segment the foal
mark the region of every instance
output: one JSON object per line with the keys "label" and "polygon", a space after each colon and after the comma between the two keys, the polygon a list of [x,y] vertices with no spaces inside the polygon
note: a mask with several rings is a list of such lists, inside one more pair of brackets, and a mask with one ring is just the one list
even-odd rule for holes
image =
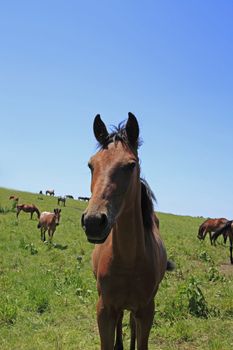
{"label": "foal", "polygon": [[22,205],[17,205],[16,208],[16,217],[18,218],[20,212],[23,211],[27,213],[30,213],[30,217],[32,220],[33,214],[35,211],[39,220],[40,214],[40,212],[38,208],[33,204],[20,204]]}
{"label": "foal", "polygon": [[137,119],[130,113],[125,127],[120,127],[110,135],[98,114],[94,121],[94,133],[101,149],[90,159],[89,164],[92,173],[91,188],[92,195],[87,208],[82,217],[82,225],[89,242],[96,244],[92,255],[93,272],[96,278],[99,297],[97,308],[97,318],[102,350],[123,349],[122,334],[122,321],[124,309],[130,311],[131,340],[130,349],[134,350],[136,340],[138,350],[147,350],[150,330],[152,326],[154,314],[154,297],[166,270],[172,267],[167,260],[166,251],[159,234],[155,219],[152,200],[153,196],[149,186],[140,179],[140,168],[137,150],[139,143],[139,129]]}
{"label": "foal", "polygon": [[40,228],[41,230],[41,240],[45,242],[45,235],[46,231],[48,231],[49,241],[51,241],[53,237],[54,231],[55,233],[56,228],[59,224],[60,218],[61,209],[56,208],[55,210],[54,208],[54,212],[42,212],[40,216],[39,222],[37,226],[37,228]]}

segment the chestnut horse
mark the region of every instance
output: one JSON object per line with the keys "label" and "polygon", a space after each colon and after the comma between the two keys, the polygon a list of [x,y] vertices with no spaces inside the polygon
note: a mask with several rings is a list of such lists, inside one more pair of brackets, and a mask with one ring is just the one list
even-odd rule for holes
{"label": "chestnut horse", "polygon": [[[209,233],[209,237],[210,239],[211,245],[213,244],[213,240],[212,233],[224,226],[228,221],[227,219],[223,218],[220,218],[216,219],[208,219],[201,224],[198,231],[198,237],[200,240],[204,240],[206,236],[207,233]],[[224,234],[224,243],[226,243],[227,237],[228,236]]]}
{"label": "chestnut horse", "polygon": [[39,220],[40,215],[40,212],[38,208],[33,204],[20,204],[22,205],[17,205],[16,208],[16,217],[18,218],[20,212],[23,211],[27,213],[30,213],[31,215],[31,219],[32,219],[34,211],[35,212],[36,212]]}
{"label": "chestnut horse", "polygon": [[154,297],[163,278],[166,270],[173,269],[172,263],[167,260],[166,251],[159,234],[155,219],[153,207],[153,194],[146,182],[140,179],[140,167],[137,149],[139,145],[139,128],[137,118],[130,112],[125,126],[120,125],[115,131],[109,134],[99,115],[95,117],[93,129],[96,138],[99,143],[100,149],[89,161],[89,167],[92,173],[91,188],[92,195],[87,208],[82,216],[82,225],[89,242],[96,244],[92,254],[93,271],[96,278],[99,297],[97,305],[97,318],[102,350],[123,349],[122,334],[122,321],[124,309],[130,311],[131,342],[130,349],[134,350],[136,341],[138,350],[147,350],[149,334],[152,326],[154,314]]}
{"label": "chestnut horse", "polygon": [[229,237],[230,245],[230,261],[232,265],[233,263],[233,258],[232,254],[233,248],[233,220],[230,220],[226,222],[224,226],[217,230],[214,234],[212,238],[214,242],[215,242],[218,237],[222,234],[227,236]]}
{"label": "chestnut horse", "polygon": [[49,241],[51,241],[53,237],[54,231],[55,233],[56,228],[59,224],[60,218],[61,209],[56,208],[55,210],[54,208],[54,212],[43,212],[41,213],[39,222],[37,226],[37,228],[40,228],[41,230],[41,240],[45,242],[45,235],[46,231],[48,231]]}

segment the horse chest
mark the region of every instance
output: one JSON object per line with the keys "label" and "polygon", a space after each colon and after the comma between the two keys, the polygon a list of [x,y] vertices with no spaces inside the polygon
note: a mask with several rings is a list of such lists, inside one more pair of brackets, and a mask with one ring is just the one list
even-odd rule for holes
{"label": "horse chest", "polygon": [[129,271],[118,271],[110,275],[99,276],[98,281],[98,288],[104,302],[109,305],[110,304],[114,306],[122,309],[135,310],[144,304],[147,304],[149,300],[153,297],[156,289],[156,280],[153,274],[151,274],[149,269],[143,272],[145,273],[131,271],[129,274]]}

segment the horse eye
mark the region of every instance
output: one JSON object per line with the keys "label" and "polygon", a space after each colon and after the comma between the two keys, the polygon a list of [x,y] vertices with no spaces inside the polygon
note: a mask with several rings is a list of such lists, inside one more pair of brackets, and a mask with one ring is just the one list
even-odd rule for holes
{"label": "horse eye", "polygon": [[131,171],[135,168],[136,164],[136,162],[131,162],[129,163],[123,167],[125,168],[123,169]]}

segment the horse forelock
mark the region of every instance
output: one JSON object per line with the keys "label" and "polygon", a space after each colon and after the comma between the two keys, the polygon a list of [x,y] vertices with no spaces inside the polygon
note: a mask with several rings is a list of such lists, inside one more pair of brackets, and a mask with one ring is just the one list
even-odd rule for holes
{"label": "horse forelock", "polygon": [[[120,141],[121,142],[125,145],[131,149],[132,149],[132,145],[131,145],[129,140],[127,134],[125,126],[125,121],[123,121],[117,126],[111,126],[111,131],[103,141],[102,139],[102,142],[97,144],[97,147],[100,149],[108,148],[106,147],[111,143],[116,143]],[[138,138],[135,148],[132,150],[136,153],[137,153],[137,149],[142,145],[142,141],[141,138]]]}

